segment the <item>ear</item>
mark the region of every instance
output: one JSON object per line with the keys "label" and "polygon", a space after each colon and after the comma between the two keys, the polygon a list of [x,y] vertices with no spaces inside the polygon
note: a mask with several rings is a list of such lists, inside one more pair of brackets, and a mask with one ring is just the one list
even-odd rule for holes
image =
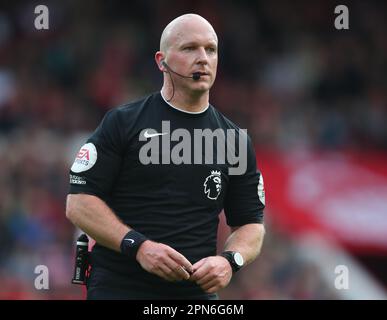
{"label": "ear", "polygon": [[160,71],[165,72],[167,71],[165,65],[165,57],[163,52],[159,51],[155,53],[155,60],[158,67]]}

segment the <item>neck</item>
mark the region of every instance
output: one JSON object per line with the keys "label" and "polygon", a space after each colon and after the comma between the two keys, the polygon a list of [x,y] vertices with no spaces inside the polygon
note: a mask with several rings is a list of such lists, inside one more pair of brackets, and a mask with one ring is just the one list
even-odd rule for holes
{"label": "neck", "polygon": [[175,90],[173,94],[173,88],[164,84],[161,91],[166,100],[172,98],[169,102],[174,106],[185,111],[192,112],[200,112],[204,110],[208,107],[209,103],[209,91],[201,92],[196,92],[188,93],[181,90]]}

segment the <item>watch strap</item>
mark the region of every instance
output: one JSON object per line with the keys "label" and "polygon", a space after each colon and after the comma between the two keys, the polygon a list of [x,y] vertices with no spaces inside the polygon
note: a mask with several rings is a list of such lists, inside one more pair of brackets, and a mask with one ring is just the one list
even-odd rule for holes
{"label": "watch strap", "polygon": [[240,268],[241,270],[241,266],[237,265],[235,261],[234,256],[235,252],[233,251],[225,251],[220,254],[220,255],[226,258],[230,264],[232,269],[233,273],[236,273]]}

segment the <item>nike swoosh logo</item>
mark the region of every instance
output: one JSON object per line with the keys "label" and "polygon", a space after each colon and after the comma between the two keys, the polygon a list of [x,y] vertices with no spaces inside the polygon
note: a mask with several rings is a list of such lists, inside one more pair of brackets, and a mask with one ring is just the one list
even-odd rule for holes
{"label": "nike swoosh logo", "polygon": [[144,137],[147,138],[151,138],[157,136],[165,135],[168,133],[155,133],[151,134],[153,133],[148,133],[148,131],[145,131],[144,133]]}
{"label": "nike swoosh logo", "polygon": [[131,242],[132,245],[135,241],[132,239],[125,239],[123,240]]}

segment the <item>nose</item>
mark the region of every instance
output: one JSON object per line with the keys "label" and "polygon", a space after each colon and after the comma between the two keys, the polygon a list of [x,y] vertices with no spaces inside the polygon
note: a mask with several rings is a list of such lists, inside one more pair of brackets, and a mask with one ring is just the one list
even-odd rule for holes
{"label": "nose", "polygon": [[203,65],[209,64],[208,63],[208,58],[207,53],[204,47],[200,47],[198,51],[197,63]]}

